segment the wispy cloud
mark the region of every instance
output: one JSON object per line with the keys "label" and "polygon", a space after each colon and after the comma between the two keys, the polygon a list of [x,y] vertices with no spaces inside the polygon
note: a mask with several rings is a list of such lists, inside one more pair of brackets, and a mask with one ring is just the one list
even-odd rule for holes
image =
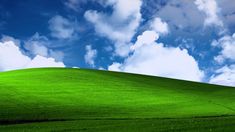
{"label": "wispy cloud", "polygon": [[97,54],[97,50],[93,49],[92,49],[91,45],[86,45],[86,53],[84,57],[86,63],[94,67],[95,65],[95,63],[94,59],[96,58]]}
{"label": "wispy cloud", "polygon": [[49,28],[51,32],[51,36],[59,39],[65,39],[72,38],[73,34],[74,36],[75,31],[75,27],[74,23],[73,23],[66,18],[59,15],[57,15],[53,17],[49,20]]}

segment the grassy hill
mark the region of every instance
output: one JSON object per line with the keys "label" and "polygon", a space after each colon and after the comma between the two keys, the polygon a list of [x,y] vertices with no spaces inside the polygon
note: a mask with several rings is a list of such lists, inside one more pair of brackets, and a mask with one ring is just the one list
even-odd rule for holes
{"label": "grassy hill", "polygon": [[43,69],[32,69],[13,71],[0,73],[0,131],[10,131],[14,130],[21,131],[117,131],[167,131],[171,130],[198,131],[228,131],[235,130],[235,88],[198,83],[150,76],[103,71],[79,69],[51,68]]}

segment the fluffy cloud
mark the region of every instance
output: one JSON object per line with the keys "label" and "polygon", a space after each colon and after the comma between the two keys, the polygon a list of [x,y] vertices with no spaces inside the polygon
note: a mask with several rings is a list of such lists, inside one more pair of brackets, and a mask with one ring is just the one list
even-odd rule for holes
{"label": "fluffy cloud", "polygon": [[220,63],[223,63],[224,61],[224,60],[228,59],[232,61],[235,61],[235,33],[231,36],[228,35],[224,36],[217,41],[215,39],[212,43],[212,47],[213,46],[221,47],[222,49],[222,50],[219,55],[215,57],[215,60]]}
{"label": "fluffy cloud", "polygon": [[161,18],[158,17],[154,18],[154,19],[151,23],[150,28],[156,32],[160,34],[167,34],[169,32],[168,25],[167,23],[162,21]]}
{"label": "fluffy cloud", "polygon": [[65,65],[61,62],[56,62],[54,58],[49,58],[43,57],[39,55],[38,55],[32,59],[25,67],[25,68],[29,68],[42,67],[65,67]]}
{"label": "fluffy cloud", "polygon": [[109,69],[107,70],[112,71],[123,71],[121,70],[122,64],[115,62],[107,68]]}
{"label": "fluffy cloud", "polygon": [[137,40],[135,44],[131,46],[131,50],[134,50],[140,48],[144,45],[146,45],[150,44],[155,43],[155,42],[159,37],[159,35],[154,31],[147,31],[143,32],[143,34],[137,37]]}
{"label": "fluffy cloud", "polygon": [[232,66],[225,66],[217,70],[215,75],[212,76],[209,82],[213,84],[225,85],[230,86],[235,86],[235,65],[230,65]]}
{"label": "fluffy cloud", "polygon": [[26,56],[21,53],[19,48],[15,45],[13,41],[6,41],[4,42],[0,42],[0,71],[4,71],[16,69],[21,69],[19,68],[25,67],[26,64],[30,62],[31,59],[30,58]]}
{"label": "fluffy cloud", "polygon": [[108,70],[121,71],[135,73],[139,73],[143,74],[160,76],[188,80],[197,81],[201,81],[204,75],[202,71],[199,68],[197,63],[193,57],[188,54],[187,50],[182,50],[178,48],[174,48],[164,47],[162,43],[158,43],[154,42],[158,39],[159,34],[157,32],[153,31],[145,31],[142,35],[138,36],[136,43],[132,46],[133,54],[127,58],[125,60],[123,64],[117,63],[116,62],[112,64],[112,65],[108,67]]}
{"label": "fluffy cloud", "polygon": [[72,37],[75,31],[74,27],[74,23],[71,22],[67,19],[59,15],[57,15],[53,17],[49,20],[49,28],[51,32],[51,36],[52,36],[59,39],[67,39]]}
{"label": "fluffy cloud", "polygon": [[214,25],[223,27],[223,22],[219,19],[218,14],[220,11],[220,9],[219,9],[215,0],[196,0],[195,3],[196,4],[198,9],[203,12],[205,13],[206,17],[204,24],[207,26],[210,25]]}
{"label": "fluffy cloud", "polygon": [[101,36],[107,37],[108,39],[113,40],[115,44],[116,54],[120,56],[124,56],[128,55],[128,50],[124,52],[122,51],[124,50],[119,50],[117,49],[125,47],[125,45],[129,43],[133,36],[136,32],[136,28],[139,26],[141,19],[141,12],[140,14],[141,6],[142,2],[139,0],[130,1],[122,0],[108,0],[106,1],[105,2],[105,6],[112,6],[113,10],[112,14],[111,15],[99,12],[93,10],[89,10],[85,12],[84,16],[89,22],[93,23],[95,27],[95,31]]}
{"label": "fluffy cloud", "polygon": [[94,59],[96,58],[97,54],[97,50],[93,49],[92,49],[91,45],[87,45],[86,48],[86,53],[84,57],[86,63],[92,66],[94,66]]}
{"label": "fluffy cloud", "polygon": [[10,70],[27,68],[38,67],[64,67],[65,65],[61,62],[57,62],[52,58],[46,58],[39,55],[32,59],[22,53],[19,48],[15,43],[14,41],[3,41],[1,42],[0,43],[0,71],[6,71]]}

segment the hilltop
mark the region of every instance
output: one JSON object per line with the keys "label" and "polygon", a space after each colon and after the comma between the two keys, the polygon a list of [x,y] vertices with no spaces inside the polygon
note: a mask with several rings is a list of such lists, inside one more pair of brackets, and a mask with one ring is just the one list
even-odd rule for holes
{"label": "hilltop", "polygon": [[40,69],[30,69],[13,71],[0,73],[0,124],[0,130],[6,131],[14,129],[21,130],[36,130],[40,131],[63,130],[69,130],[73,131],[84,130],[94,130],[98,131],[111,130],[123,131],[124,130],[133,131],[137,130],[142,131],[147,130],[151,131],[160,130],[185,130],[189,131],[204,130],[235,130],[235,88],[187,81],[158,77],[124,73],[83,69],[57,68],[44,68]]}

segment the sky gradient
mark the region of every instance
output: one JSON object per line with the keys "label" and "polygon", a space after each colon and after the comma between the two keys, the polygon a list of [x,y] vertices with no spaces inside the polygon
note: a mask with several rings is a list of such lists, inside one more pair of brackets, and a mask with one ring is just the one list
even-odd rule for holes
{"label": "sky gradient", "polygon": [[55,0],[51,1],[45,0],[0,0],[0,71],[5,71],[19,69],[38,67],[76,67],[128,72],[167,77],[194,81],[218,84],[231,86],[235,86],[235,1],[229,0],[132,0],[128,1],[124,0]]}

